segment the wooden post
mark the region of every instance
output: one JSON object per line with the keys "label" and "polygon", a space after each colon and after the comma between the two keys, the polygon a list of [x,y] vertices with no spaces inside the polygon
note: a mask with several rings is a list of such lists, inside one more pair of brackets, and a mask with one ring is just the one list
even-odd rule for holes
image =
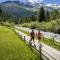
{"label": "wooden post", "polygon": [[53,44],[54,42],[54,35],[53,37]]}
{"label": "wooden post", "polygon": [[35,49],[36,47],[35,42],[34,44]]}
{"label": "wooden post", "polygon": [[22,33],[21,35],[21,41],[22,39]]}
{"label": "wooden post", "polygon": [[57,35],[54,35],[53,38],[53,43],[55,43],[54,40],[55,37],[57,37]]}
{"label": "wooden post", "polygon": [[32,44],[30,39],[29,42],[31,48],[31,44]]}
{"label": "wooden post", "polygon": [[24,42],[25,40],[25,35],[24,37]]}
{"label": "wooden post", "polygon": [[40,55],[39,56],[40,60],[42,59],[42,55],[41,46],[42,48],[41,42],[39,46],[39,51]]}

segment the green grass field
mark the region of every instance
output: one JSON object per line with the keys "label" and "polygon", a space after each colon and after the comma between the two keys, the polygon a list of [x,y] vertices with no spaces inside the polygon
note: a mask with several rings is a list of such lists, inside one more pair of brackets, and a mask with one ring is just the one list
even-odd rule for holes
{"label": "green grass field", "polygon": [[39,60],[38,55],[32,50],[31,49],[28,45],[19,38],[20,37],[16,35],[15,32],[14,32],[10,29],[9,29],[6,27],[0,26],[0,60]]}

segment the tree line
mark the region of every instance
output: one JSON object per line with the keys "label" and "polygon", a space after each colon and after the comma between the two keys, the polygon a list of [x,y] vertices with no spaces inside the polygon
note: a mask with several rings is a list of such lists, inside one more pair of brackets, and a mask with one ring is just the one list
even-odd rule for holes
{"label": "tree line", "polygon": [[[60,18],[60,13],[57,9],[53,9],[50,11],[47,9],[46,11],[43,6],[39,8],[39,10],[36,15],[32,15],[28,17],[17,18],[13,15],[7,14],[9,13],[4,13],[1,8],[0,6],[0,22],[4,21],[2,22],[9,21],[10,23],[13,22],[16,24],[26,23],[30,22],[34,21],[32,22],[36,21],[40,22],[44,21],[48,21],[58,19]],[[14,17],[13,18],[13,16],[14,16]]]}

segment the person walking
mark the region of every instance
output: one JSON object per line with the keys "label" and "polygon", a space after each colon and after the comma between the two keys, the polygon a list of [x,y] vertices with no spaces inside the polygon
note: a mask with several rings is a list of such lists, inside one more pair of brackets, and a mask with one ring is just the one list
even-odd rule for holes
{"label": "person walking", "polygon": [[31,38],[31,42],[32,40],[34,43],[35,34],[33,29],[32,32],[30,34]]}
{"label": "person walking", "polygon": [[39,41],[37,42],[40,42],[42,37],[42,33],[39,31],[38,30],[38,34],[37,37],[38,35],[38,39]]}

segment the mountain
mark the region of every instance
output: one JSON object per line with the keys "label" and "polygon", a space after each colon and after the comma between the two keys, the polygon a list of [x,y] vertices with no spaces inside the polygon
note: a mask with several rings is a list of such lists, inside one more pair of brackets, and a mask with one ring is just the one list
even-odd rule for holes
{"label": "mountain", "polygon": [[[56,6],[52,4],[51,5],[47,4],[42,3],[44,2],[38,3],[36,3],[32,4],[31,2],[27,2],[26,4],[22,2],[18,1],[5,1],[7,2],[0,3],[0,6],[3,12],[7,13],[11,15],[12,15],[12,17],[20,18],[21,17],[29,17],[33,15],[36,15],[36,11],[38,11],[38,9],[39,9],[41,5],[43,5],[45,9],[49,9],[49,10],[53,8],[56,8]],[[60,5],[58,5],[58,9],[60,9]]]}
{"label": "mountain", "polygon": [[15,17],[28,17],[34,15],[35,15],[35,11],[33,11],[33,6],[30,6],[21,2],[17,1],[7,1],[2,3],[1,2],[0,6],[3,12],[10,14]]}

